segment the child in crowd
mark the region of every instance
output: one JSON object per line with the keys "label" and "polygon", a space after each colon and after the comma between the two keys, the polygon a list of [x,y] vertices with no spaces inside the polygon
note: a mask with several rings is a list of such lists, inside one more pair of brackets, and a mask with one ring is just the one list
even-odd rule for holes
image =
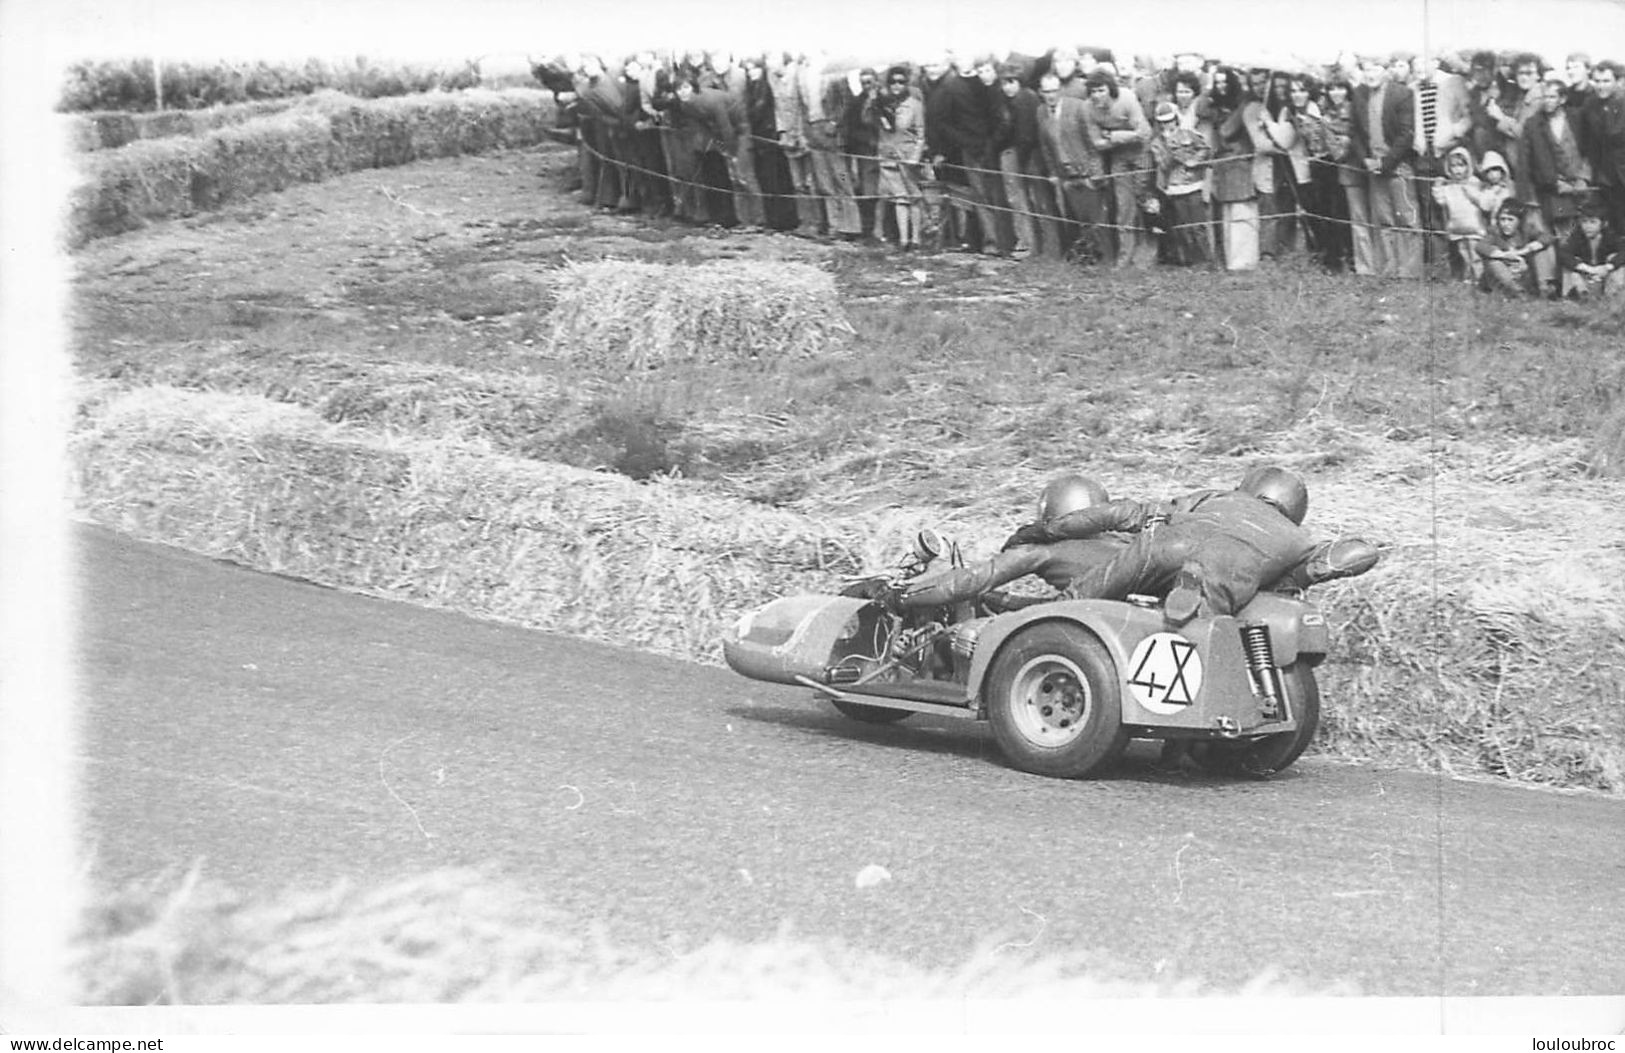
{"label": "child in crowd", "polygon": [[1489,232],[1477,243],[1477,251],[1483,262],[1482,289],[1493,292],[1499,291],[1512,296],[1539,295],[1550,291],[1556,268],[1549,237],[1542,226],[1531,232],[1525,223],[1525,208],[1520,202],[1508,199],[1498,207]]}
{"label": "child in crowd", "polygon": [[1494,150],[1488,150],[1484,154],[1479,167],[1481,189],[1478,195],[1478,204],[1487,226],[1496,215],[1502,203],[1516,198],[1515,187],[1510,176],[1506,162],[1500,153]]}
{"label": "child in crowd", "polygon": [[1163,100],[1155,106],[1155,134],[1150,147],[1155,169],[1156,196],[1147,201],[1147,206],[1155,205],[1161,228],[1166,231],[1167,259],[1178,265],[1184,266],[1209,263],[1207,208],[1203,193],[1212,147],[1207,134],[1193,127],[1188,128],[1180,121],[1176,105]]}
{"label": "child in crowd", "polygon": [[1563,296],[1577,299],[1597,294],[1611,298],[1625,295],[1625,245],[1617,234],[1608,230],[1598,208],[1590,202],[1581,205],[1577,225],[1558,245],[1557,254],[1561,277],[1560,290]]}
{"label": "child in crowd", "polygon": [[1462,281],[1476,284],[1482,277],[1482,261],[1477,251],[1477,243],[1486,233],[1481,205],[1483,189],[1479,179],[1473,175],[1471,155],[1466,148],[1458,146],[1449,151],[1445,164],[1445,178],[1433,180],[1432,197],[1443,209],[1447,236],[1453,252],[1452,268],[1460,267]]}

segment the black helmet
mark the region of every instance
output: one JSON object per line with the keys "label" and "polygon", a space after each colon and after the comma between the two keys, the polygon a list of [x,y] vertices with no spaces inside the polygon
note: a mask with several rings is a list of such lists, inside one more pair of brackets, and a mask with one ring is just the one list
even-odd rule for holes
{"label": "black helmet", "polygon": [[1082,509],[1109,503],[1108,493],[1104,486],[1092,479],[1078,474],[1067,474],[1054,479],[1047,484],[1040,496],[1037,508],[1037,520],[1043,522]]}
{"label": "black helmet", "polygon": [[1301,525],[1305,517],[1308,506],[1308,494],[1306,485],[1296,474],[1277,466],[1260,466],[1247,471],[1238,489],[1242,492],[1252,495],[1273,506],[1294,523]]}

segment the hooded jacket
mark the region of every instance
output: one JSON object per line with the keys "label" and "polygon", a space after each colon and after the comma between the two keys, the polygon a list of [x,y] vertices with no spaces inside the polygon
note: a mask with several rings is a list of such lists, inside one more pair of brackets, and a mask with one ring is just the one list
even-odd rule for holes
{"label": "hooded jacket", "polygon": [[[1481,237],[1486,233],[1484,214],[1481,209],[1482,184],[1473,173],[1470,152],[1464,147],[1457,146],[1451,149],[1446,157],[1444,181],[1433,185],[1432,196],[1445,212],[1446,234],[1453,239]],[[1451,161],[1459,158],[1466,164],[1465,174],[1459,179],[1448,176]]]}
{"label": "hooded jacket", "polygon": [[[1503,156],[1495,150],[1489,150],[1483,155],[1478,171],[1481,183],[1481,188],[1477,196],[1479,208],[1484,214],[1486,228],[1490,226],[1490,221],[1503,201],[1516,197],[1516,188],[1511,175],[1511,171]],[[1484,175],[1492,168],[1500,168],[1506,176],[1499,184],[1491,184]]]}

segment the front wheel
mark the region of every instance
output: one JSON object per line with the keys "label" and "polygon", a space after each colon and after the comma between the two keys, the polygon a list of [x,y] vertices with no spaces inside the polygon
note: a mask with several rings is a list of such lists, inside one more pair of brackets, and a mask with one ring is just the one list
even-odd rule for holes
{"label": "front wheel", "polygon": [[1084,778],[1120,755],[1128,739],[1122,727],[1116,668],[1104,646],[1088,631],[1063,623],[1047,622],[1025,629],[1005,646],[989,672],[985,694],[990,722],[1001,749],[1014,767],[1037,774],[1067,778]]}
{"label": "front wheel", "polygon": [[1216,774],[1265,777],[1283,770],[1295,762],[1311,743],[1318,729],[1320,706],[1318,687],[1312,668],[1301,659],[1281,670],[1281,681],[1298,723],[1297,729],[1241,742],[1209,741],[1193,743],[1190,755],[1202,769]]}
{"label": "front wheel", "polygon": [[841,713],[849,718],[866,723],[882,725],[896,723],[912,715],[912,711],[850,702],[831,698],[832,705]]}

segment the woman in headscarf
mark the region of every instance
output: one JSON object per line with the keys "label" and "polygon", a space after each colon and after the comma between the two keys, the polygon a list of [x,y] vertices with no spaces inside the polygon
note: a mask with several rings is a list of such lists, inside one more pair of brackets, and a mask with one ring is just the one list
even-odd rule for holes
{"label": "woman in headscarf", "polygon": [[924,100],[910,89],[909,69],[905,66],[895,65],[886,70],[884,86],[871,105],[877,127],[878,181],[877,190],[881,200],[891,205],[898,234],[898,247],[905,251],[919,248],[921,199],[918,176],[925,145]]}

